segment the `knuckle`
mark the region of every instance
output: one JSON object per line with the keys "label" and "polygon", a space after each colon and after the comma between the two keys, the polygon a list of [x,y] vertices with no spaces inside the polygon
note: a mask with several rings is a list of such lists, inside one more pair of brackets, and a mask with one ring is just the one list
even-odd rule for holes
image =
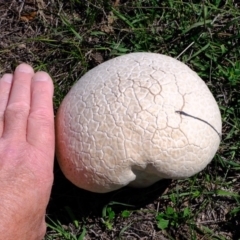
{"label": "knuckle", "polygon": [[34,119],[45,120],[49,119],[49,113],[48,109],[42,108],[40,108],[30,113],[29,117]]}
{"label": "knuckle", "polygon": [[40,108],[42,109],[35,110],[35,111],[30,113],[29,118],[29,120],[31,120],[35,122],[37,123],[35,124],[41,124],[41,126],[49,127],[50,126],[53,124],[53,117],[51,117],[51,114],[48,109]]}
{"label": "knuckle", "polygon": [[13,117],[19,119],[26,118],[26,116],[28,116],[30,108],[30,106],[29,105],[25,103],[20,102],[18,103],[12,103],[8,105],[5,111],[5,114],[7,118],[8,116],[12,118]]}

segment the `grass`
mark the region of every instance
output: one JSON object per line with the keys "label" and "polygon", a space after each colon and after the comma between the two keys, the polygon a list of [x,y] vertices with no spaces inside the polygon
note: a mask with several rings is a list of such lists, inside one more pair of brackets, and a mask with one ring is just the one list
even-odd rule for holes
{"label": "grass", "polygon": [[[2,16],[0,25],[2,30],[0,46],[0,74],[7,71],[12,71],[17,64],[23,61],[32,64],[36,70],[44,70],[50,73],[55,84],[54,107],[55,111],[70,88],[85,72],[103,62],[116,56],[131,52],[148,51],[170,55],[185,63],[198,73],[206,83],[214,95],[221,110],[223,122],[223,132],[221,145],[211,164],[202,172],[188,179],[176,181],[163,181],[143,190],[124,188],[119,191],[102,195],[92,193],[76,188],[65,179],[56,164],[53,190],[47,213],[48,230],[45,239],[69,239],[73,240],[92,239],[240,239],[240,159],[239,155],[240,145],[240,24],[240,4],[234,1],[208,0],[203,1],[149,0],[116,1],[90,0],[73,0],[67,1],[53,0],[37,6],[25,4],[21,12],[16,1],[9,7],[6,3],[0,3]],[[43,12],[27,22],[19,20],[19,16],[43,9]]]}

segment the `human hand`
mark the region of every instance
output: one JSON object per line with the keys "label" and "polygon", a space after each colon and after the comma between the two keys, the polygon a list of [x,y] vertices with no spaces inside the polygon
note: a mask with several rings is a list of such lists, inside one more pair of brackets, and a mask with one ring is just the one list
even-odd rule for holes
{"label": "human hand", "polygon": [[14,75],[10,74],[5,74],[0,80],[0,198],[1,202],[0,207],[0,233],[1,239],[37,240],[42,239],[46,231],[45,214],[50,195],[53,179],[54,141],[54,119],[52,99],[53,93],[53,84],[51,79],[47,73],[43,72],[34,73],[33,69],[28,64],[21,64],[16,69]]}

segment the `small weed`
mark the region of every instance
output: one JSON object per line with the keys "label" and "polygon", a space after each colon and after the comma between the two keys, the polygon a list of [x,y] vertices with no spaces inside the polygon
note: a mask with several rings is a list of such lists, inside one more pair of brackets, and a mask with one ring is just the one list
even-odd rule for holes
{"label": "small weed", "polygon": [[46,236],[45,239],[46,240],[54,240],[59,238],[59,237],[63,240],[84,240],[84,238],[87,232],[86,228],[84,226],[75,233],[71,232],[71,231],[68,227],[61,224],[58,220],[55,223],[53,220],[49,219],[49,221],[52,223],[48,223],[47,226],[50,230],[53,233],[51,234]]}
{"label": "small weed", "polygon": [[103,209],[102,213],[102,217],[101,219],[104,225],[105,225],[108,230],[112,230],[113,226],[113,222],[115,217],[115,213],[112,208],[112,207],[106,205]]}
{"label": "small weed", "polygon": [[127,210],[125,210],[121,212],[121,216],[124,218],[126,218],[130,217],[131,213],[131,211]]}
{"label": "small weed", "polygon": [[[126,206],[131,207],[135,207],[132,205],[126,204],[118,202],[111,202],[109,203],[103,207],[102,212],[102,219],[101,217],[102,222],[106,227],[108,230],[112,230],[113,228],[113,227],[115,216],[116,215],[112,207],[114,205]],[[122,213],[122,217],[124,217],[126,218],[130,216],[130,211],[126,210],[125,209]]]}
{"label": "small weed", "polygon": [[233,62],[230,60],[226,60],[229,62],[228,66],[224,66],[218,65],[219,73],[218,71],[219,76],[224,78],[228,80],[231,86],[237,86],[235,85],[240,84],[240,61]]}
{"label": "small weed", "polygon": [[66,215],[68,215],[71,220],[72,224],[71,228],[62,224],[61,224],[59,220],[54,221],[48,217],[48,221],[47,226],[52,233],[51,235],[47,236],[46,236],[45,240],[53,240],[57,238],[57,237],[61,237],[62,240],[84,240],[84,236],[86,235],[87,231],[85,225],[79,222],[75,216],[72,210],[69,206],[65,206]]}
{"label": "small weed", "polygon": [[164,212],[158,213],[156,217],[157,223],[158,228],[162,230],[169,228],[171,226],[175,228],[177,228],[180,224],[184,224],[191,216],[191,210],[187,207],[180,211],[178,211],[172,207],[168,206]]}

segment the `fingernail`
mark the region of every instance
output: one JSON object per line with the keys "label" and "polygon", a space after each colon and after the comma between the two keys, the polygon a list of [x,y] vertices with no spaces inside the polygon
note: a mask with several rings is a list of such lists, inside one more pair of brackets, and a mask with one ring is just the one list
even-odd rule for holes
{"label": "fingernail", "polygon": [[3,81],[10,83],[12,82],[13,78],[12,74],[4,74],[2,78]]}
{"label": "fingernail", "polygon": [[28,65],[23,63],[24,64],[20,64],[19,67],[18,65],[15,71],[27,73],[32,73],[33,71],[32,67]]}
{"label": "fingernail", "polygon": [[50,79],[49,75],[45,72],[38,72],[34,75],[33,80],[36,81],[49,81]]}

